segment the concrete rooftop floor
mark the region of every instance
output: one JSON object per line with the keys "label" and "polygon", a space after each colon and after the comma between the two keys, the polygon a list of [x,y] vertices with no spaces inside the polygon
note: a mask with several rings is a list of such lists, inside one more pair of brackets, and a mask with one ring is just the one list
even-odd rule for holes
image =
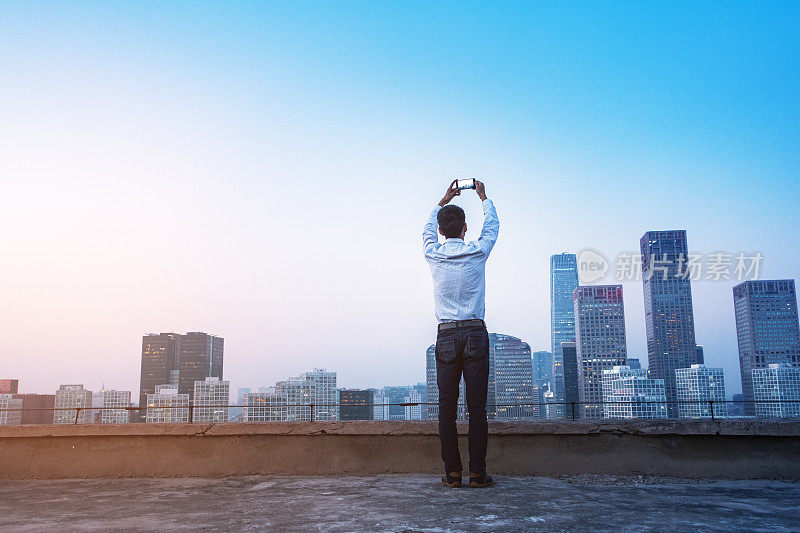
{"label": "concrete rooftop floor", "polygon": [[54,528],[71,531],[194,530],[235,531],[249,530],[358,531],[512,531],[524,529],[558,531],[595,530],[636,531],[738,531],[800,531],[800,483],[773,481],[696,481],[656,478],[599,476],[576,476],[560,479],[529,477],[498,477],[496,486],[485,489],[449,489],[438,484],[436,477],[425,475],[382,475],[373,477],[246,477],[215,479],[105,479],[42,481],[38,480],[0,481],[0,531],[37,531]]}

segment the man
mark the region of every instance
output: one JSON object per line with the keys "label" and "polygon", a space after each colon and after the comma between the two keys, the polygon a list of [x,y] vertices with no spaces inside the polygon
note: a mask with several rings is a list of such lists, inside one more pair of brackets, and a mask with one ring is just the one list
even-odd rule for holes
{"label": "man", "polygon": [[[462,464],[458,447],[458,437],[456,425],[459,384],[463,375],[466,386],[466,400],[469,417],[469,474],[471,487],[484,487],[492,484],[493,480],[486,472],[485,462],[488,434],[486,409],[489,367],[489,336],[484,322],[485,304],[485,264],[498,236],[499,222],[493,203],[486,197],[484,183],[475,180],[475,190],[481,200],[485,218],[480,238],[476,241],[465,243],[464,239],[467,229],[464,212],[460,207],[447,204],[461,192],[454,181],[428,219],[423,232],[424,255],[430,266],[433,278],[436,317],[439,323],[435,350],[439,396],[439,430],[442,458],[445,464],[445,473],[441,482],[450,487],[460,487],[462,480]],[[438,242],[437,230],[445,239],[443,243]]]}

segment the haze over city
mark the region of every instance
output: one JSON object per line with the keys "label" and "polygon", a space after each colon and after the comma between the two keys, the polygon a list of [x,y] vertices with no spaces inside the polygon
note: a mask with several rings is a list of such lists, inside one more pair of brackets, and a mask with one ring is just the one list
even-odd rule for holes
{"label": "haze over city", "polygon": [[[4,252],[0,329],[4,375],[18,377],[25,392],[51,392],[64,382],[138,391],[143,333],[204,331],[225,337],[225,376],[235,387],[268,385],[316,366],[335,370],[343,388],[423,382],[426,348],[436,339],[430,275],[421,250],[422,223],[454,177],[479,176],[498,210],[502,229],[487,270],[486,322],[490,330],[520,337],[535,350],[550,350],[549,255],[592,248],[611,259],[621,252],[638,252],[639,239],[646,230],[686,229],[690,251],[762,254],[761,279],[800,278],[800,254],[794,239],[800,227],[800,73],[800,17],[796,5],[766,6],[756,12],[729,11],[724,4],[673,4],[660,10],[620,3],[602,10],[519,6],[443,7],[378,4],[323,5],[114,4],[3,4],[4,33],[0,41],[0,113],[1,245]],[[741,391],[731,288],[737,280],[692,283],[696,336],[709,366],[724,368],[728,394]],[[641,280],[623,283],[628,355],[647,360]],[[467,210],[468,239],[477,238],[482,216],[478,198],[469,190],[455,201]]]}

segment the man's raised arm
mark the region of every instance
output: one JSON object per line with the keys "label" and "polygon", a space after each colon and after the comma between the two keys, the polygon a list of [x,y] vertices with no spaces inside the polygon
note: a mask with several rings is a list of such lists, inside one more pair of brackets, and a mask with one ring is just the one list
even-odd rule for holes
{"label": "man's raised arm", "polygon": [[460,190],[456,188],[456,180],[454,180],[448,188],[444,196],[437,206],[432,211],[428,219],[425,224],[423,232],[423,250],[426,254],[429,248],[438,243],[438,223],[437,216],[440,209],[452,200],[455,196],[460,195]]}
{"label": "man's raised arm", "polygon": [[481,234],[478,240],[478,244],[487,256],[488,256],[494,246],[499,234],[499,220],[493,202],[487,198],[485,191],[485,187],[483,183],[476,180],[475,185],[476,192],[481,200],[484,213],[484,222]]}

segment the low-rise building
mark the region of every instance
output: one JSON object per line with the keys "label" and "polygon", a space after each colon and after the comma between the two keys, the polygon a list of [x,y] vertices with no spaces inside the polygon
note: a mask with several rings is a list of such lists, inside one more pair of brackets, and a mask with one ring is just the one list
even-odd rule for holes
{"label": "low-rise building", "polygon": [[22,416],[22,400],[14,398],[14,395],[10,394],[0,394],[0,425],[17,425],[21,424]]}
{"label": "low-rise building", "polygon": [[242,419],[245,422],[260,422],[283,421],[290,420],[290,410],[292,415],[297,414],[293,407],[288,406],[288,399],[286,395],[277,393],[276,388],[263,388],[254,393],[252,392],[244,393],[242,403],[244,405]]}
{"label": "low-rise building", "polygon": [[22,411],[21,424],[54,424],[54,418],[55,394],[39,394],[27,393],[25,394],[15,394],[14,398],[22,401]]}
{"label": "low-rise building", "polygon": [[116,424],[129,423],[130,419],[131,391],[104,390],[103,395],[102,408],[100,414],[101,423],[111,423]]}
{"label": "low-rise building", "polygon": [[660,379],[648,379],[647,371],[640,368],[636,369],[625,366],[615,366],[611,369],[604,370],[602,376],[603,398],[603,410],[605,418],[667,418],[666,394],[664,380]]}
{"label": "low-rise building", "polygon": [[787,363],[774,363],[765,368],[753,368],[752,373],[752,383],[754,392],[756,417],[800,417],[800,368]]}
{"label": "low-rise building", "polygon": [[723,372],[723,368],[713,368],[707,367],[703,364],[693,364],[688,368],[680,368],[675,370],[678,407],[678,415],[682,418],[707,418],[712,417],[712,405],[714,417],[727,417],[727,407]]}
{"label": "low-rise building", "polygon": [[177,384],[164,384],[155,386],[155,393],[147,394],[147,408],[145,414],[145,421],[149,423],[189,423],[189,394],[178,394],[179,388]]}
{"label": "low-rise building", "polygon": [[93,422],[93,417],[92,402],[93,396],[92,391],[85,389],[83,385],[78,384],[74,385],[61,385],[55,394],[55,401],[54,424],[85,424]]}
{"label": "low-rise building", "polygon": [[339,412],[340,420],[373,420],[373,408],[374,394],[372,390],[352,389],[339,389]]}
{"label": "low-rise building", "polygon": [[411,389],[408,396],[405,398],[403,403],[412,404],[417,404],[415,405],[405,405],[405,420],[422,420],[422,406],[418,404],[422,401],[422,397],[418,390]]}
{"label": "low-rise building", "polygon": [[228,410],[230,387],[230,381],[223,381],[216,377],[208,377],[201,381],[194,381],[194,402],[192,422],[228,422]]}

